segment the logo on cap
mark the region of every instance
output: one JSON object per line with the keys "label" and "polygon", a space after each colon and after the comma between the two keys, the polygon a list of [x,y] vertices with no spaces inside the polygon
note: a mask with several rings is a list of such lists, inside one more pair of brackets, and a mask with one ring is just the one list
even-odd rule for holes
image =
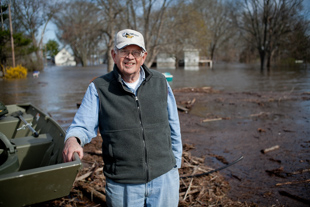
{"label": "logo on cap", "polygon": [[126,32],[122,34],[123,37],[128,38],[133,38],[134,36],[138,37],[138,35],[133,33],[128,33]]}

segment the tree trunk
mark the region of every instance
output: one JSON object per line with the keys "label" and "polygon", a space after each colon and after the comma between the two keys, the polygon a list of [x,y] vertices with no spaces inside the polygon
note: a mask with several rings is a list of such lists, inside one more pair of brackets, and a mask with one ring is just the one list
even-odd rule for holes
{"label": "tree trunk", "polygon": [[177,57],[175,57],[175,68],[178,69],[179,67],[179,63],[178,65],[179,61],[179,58]]}
{"label": "tree trunk", "polygon": [[271,54],[269,51],[267,54],[267,61],[266,65],[267,71],[270,71],[271,61]]}
{"label": "tree trunk", "polygon": [[36,56],[37,60],[36,69],[37,70],[41,71],[44,67],[43,66],[43,58],[41,54],[41,50],[39,47],[38,50],[36,52]]}
{"label": "tree trunk", "polygon": [[261,50],[259,51],[261,63],[260,67],[262,72],[264,69],[265,55],[265,51],[264,50]]}
{"label": "tree trunk", "polygon": [[108,34],[109,38],[109,41],[107,47],[107,71],[109,72],[113,71],[114,64],[114,60],[113,60],[111,52],[114,46],[114,40],[115,32],[113,28],[110,29],[110,34]]}
{"label": "tree trunk", "polygon": [[212,44],[211,46],[210,55],[211,60],[213,61],[215,49],[216,48],[216,44]]}
{"label": "tree trunk", "polygon": [[151,64],[155,61],[155,57],[157,56],[151,55],[150,59],[149,57],[148,60],[149,61],[145,61],[145,65],[149,68],[153,65]]}
{"label": "tree trunk", "polygon": [[113,60],[111,52],[112,48],[111,46],[108,47],[107,58],[107,71],[110,72],[113,70],[114,64],[114,60]]}
{"label": "tree trunk", "polygon": [[154,62],[156,57],[158,53],[158,50],[155,48],[150,48],[148,51],[148,55],[146,60],[144,64],[149,68],[151,67],[153,62]]}
{"label": "tree trunk", "polygon": [[87,55],[86,54],[82,54],[81,61],[82,67],[86,67],[88,65],[87,60]]}

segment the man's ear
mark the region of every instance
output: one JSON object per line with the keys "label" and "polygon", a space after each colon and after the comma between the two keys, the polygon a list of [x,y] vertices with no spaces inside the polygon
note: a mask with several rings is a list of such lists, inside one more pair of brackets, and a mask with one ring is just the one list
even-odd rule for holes
{"label": "man's ear", "polygon": [[113,60],[116,54],[113,48],[111,51],[111,54],[113,58]]}
{"label": "man's ear", "polygon": [[147,56],[147,52],[145,52],[142,57],[142,60],[141,65],[143,65],[145,61]]}
{"label": "man's ear", "polygon": [[115,59],[117,54],[113,48],[111,51],[111,55],[114,62],[115,62]]}

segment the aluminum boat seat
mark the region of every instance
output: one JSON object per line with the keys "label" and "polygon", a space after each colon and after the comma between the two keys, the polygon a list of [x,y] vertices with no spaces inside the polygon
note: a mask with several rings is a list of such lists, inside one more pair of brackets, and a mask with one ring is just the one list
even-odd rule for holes
{"label": "aluminum boat seat", "polygon": [[[15,144],[17,151],[17,155],[19,162],[20,167],[19,170],[26,170],[48,165],[50,163],[46,162],[50,159],[50,157],[46,158],[46,154],[53,145],[52,141],[52,137],[48,134],[41,134],[37,137],[29,136],[16,139],[12,139],[11,142]],[[48,160],[46,161],[42,161],[46,159]]]}

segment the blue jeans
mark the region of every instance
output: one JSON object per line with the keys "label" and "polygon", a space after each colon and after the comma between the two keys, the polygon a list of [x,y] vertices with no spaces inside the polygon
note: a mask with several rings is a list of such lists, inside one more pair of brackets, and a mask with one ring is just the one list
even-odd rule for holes
{"label": "blue jeans", "polygon": [[110,207],[167,207],[177,207],[179,199],[179,174],[178,169],[176,166],[175,168],[145,184],[127,184],[117,183],[107,178],[106,190],[107,204]]}

